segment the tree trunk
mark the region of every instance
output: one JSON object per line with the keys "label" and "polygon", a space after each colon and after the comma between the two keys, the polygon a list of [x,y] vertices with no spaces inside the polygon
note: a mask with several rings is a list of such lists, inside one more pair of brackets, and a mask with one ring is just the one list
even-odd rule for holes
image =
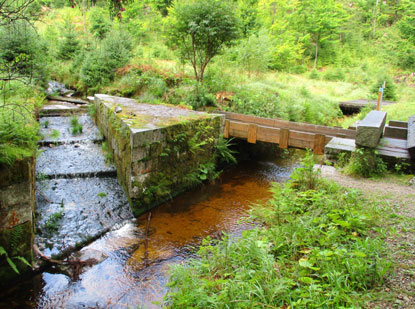
{"label": "tree trunk", "polygon": [[318,56],[318,40],[315,45],[316,45],[315,52],[315,59],[314,64],[314,68],[315,70],[317,66]]}

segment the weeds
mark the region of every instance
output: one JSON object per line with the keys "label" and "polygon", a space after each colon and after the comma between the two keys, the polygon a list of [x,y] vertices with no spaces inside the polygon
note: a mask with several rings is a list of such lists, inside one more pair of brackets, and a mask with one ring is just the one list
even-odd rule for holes
{"label": "weeds", "polygon": [[111,164],[114,163],[114,157],[112,152],[110,148],[109,147],[107,142],[103,142],[101,146],[105,156],[105,161],[107,164]]}
{"label": "weeds", "polygon": [[382,241],[372,237],[377,219],[379,215],[368,201],[363,200],[358,192],[344,189],[335,184],[321,180],[313,169],[314,163],[309,153],[303,162],[303,167],[294,173],[293,179],[284,185],[274,184],[272,188],[273,197],[264,205],[258,205],[252,210],[251,217],[261,223],[263,227],[244,232],[240,238],[226,236],[221,240],[205,239],[198,253],[198,258],[191,260],[187,265],[177,265],[172,268],[169,286],[170,290],[166,297],[166,305],[173,307],[228,307],[232,308],[277,307],[303,308],[318,307],[331,308],[363,306],[365,294],[381,282],[389,270],[390,264],[385,258],[386,253]]}
{"label": "weeds", "polygon": [[107,196],[108,195],[104,192],[101,192],[96,195],[101,198],[102,198]]}
{"label": "weeds", "polygon": [[226,139],[222,136],[220,136],[216,145],[215,152],[216,156],[218,157],[220,162],[237,164],[237,160],[234,155],[235,153],[236,155],[236,151],[229,148],[233,145],[232,142],[233,139]]}
{"label": "weeds", "polygon": [[51,135],[50,133],[50,137],[54,140],[55,140],[59,139],[60,135],[60,132],[58,130],[54,129],[53,128]]}
{"label": "weeds", "polygon": [[71,117],[70,121],[72,129],[72,131],[71,131],[73,135],[80,134],[82,133],[83,129],[83,125],[79,123],[79,121],[78,117],[74,116],[72,117]]}
{"label": "weeds", "polygon": [[47,220],[44,225],[44,228],[50,232],[55,232],[58,230],[59,224],[59,223],[63,217],[63,209],[59,210],[61,211],[52,214]]}
{"label": "weeds", "polygon": [[375,149],[363,148],[357,148],[352,154],[349,160],[344,169],[346,173],[351,175],[355,175],[367,178],[381,176],[385,174],[387,170],[387,166],[380,157]]}

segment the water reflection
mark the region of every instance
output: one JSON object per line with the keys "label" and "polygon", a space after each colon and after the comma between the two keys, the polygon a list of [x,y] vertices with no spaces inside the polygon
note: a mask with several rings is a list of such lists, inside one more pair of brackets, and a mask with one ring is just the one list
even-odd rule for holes
{"label": "water reflection", "polygon": [[[123,226],[119,227],[77,253],[76,257],[82,260],[94,259],[99,262],[81,274],[78,280],[72,281],[64,274],[45,273],[22,285],[22,290],[31,284],[31,293],[20,294],[20,308],[23,303],[42,308],[124,308],[141,306],[147,308],[159,308],[166,290],[167,271],[172,264],[183,262],[194,254],[194,248],[198,246],[203,238],[209,235],[215,236],[222,231],[238,235],[241,231],[251,228],[252,224],[246,221],[238,223],[245,216],[252,202],[267,200],[270,196],[268,189],[272,181],[283,181],[287,179],[296,163],[292,161],[285,160],[278,162],[245,162],[223,173],[215,184],[207,185],[194,191],[186,193],[152,211],[148,241],[147,260],[144,260],[145,252],[145,232],[148,216],[146,214],[134,220],[126,221]],[[17,288],[14,293],[10,293],[4,300],[12,299],[16,302]]]}

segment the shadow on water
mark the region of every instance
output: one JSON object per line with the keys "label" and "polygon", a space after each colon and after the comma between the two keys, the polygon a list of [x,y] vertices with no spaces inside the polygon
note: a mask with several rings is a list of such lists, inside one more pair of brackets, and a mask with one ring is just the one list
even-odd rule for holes
{"label": "shadow on water", "polygon": [[247,215],[247,211],[252,203],[267,200],[270,196],[269,189],[271,182],[281,182],[288,179],[293,169],[297,165],[298,157],[270,162],[246,161],[224,172],[215,183],[181,195],[171,201],[152,210],[148,242],[148,259],[144,260],[145,253],[144,236],[148,218],[146,214],[136,219],[126,221],[123,226],[108,233],[76,254],[77,258],[84,259],[92,257],[99,262],[95,265],[84,270],[77,280],[70,279],[67,275],[49,270],[32,278],[9,291],[1,297],[0,306],[14,307],[65,308],[124,308],[141,306],[147,308],[159,307],[165,293],[168,278],[167,271],[172,264],[180,263],[193,256],[197,247],[206,236],[217,237],[222,231],[236,235],[254,226],[249,222],[239,220]]}

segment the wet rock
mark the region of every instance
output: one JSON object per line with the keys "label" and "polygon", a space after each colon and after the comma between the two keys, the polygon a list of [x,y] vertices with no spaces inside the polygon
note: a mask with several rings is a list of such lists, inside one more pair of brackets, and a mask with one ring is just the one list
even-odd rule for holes
{"label": "wet rock", "polygon": [[39,156],[36,164],[37,172],[52,178],[56,177],[61,178],[101,175],[108,176],[116,176],[116,170],[115,166],[111,164],[107,164],[101,145],[92,143],[86,143],[84,144],[65,144],[53,147],[54,148],[40,148],[43,150]]}
{"label": "wet rock", "polygon": [[56,95],[54,94],[64,95],[68,94],[72,92],[71,90],[67,89],[65,85],[61,83],[54,81],[49,81],[47,90],[45,91],[47,95]]}
{"label": "wet rock", "polygon": [[79,124],[82,125],[82,133],[77,135],[72,134],[71,117],[42,117],[40,122],[48,122],[47,128],[41,127],[40,130],[40,134],[44,137],[40,143],[44,144],[67,143],[85,141],[95,142],[103,140],[101,135],[98,129],[94,124],[89,116],[85,115],[80,115],[78,119]]}
{"label": "wet rock", "polygon": [[66,252],[71,251],[108,231],[111,227],[132,217],[132,213],[125,195],[116,178],[78,178],[72,179],[43,180],[38,186],[36,215],[37,219],[36,228],[37,232],[36,243],[46,243],[45,256],[58,256]]}
{"label": "wet rock", "polygon": [[118,106],[116,106],[115,111],[116,113],[120,113],[122,110],[122,108]]}

